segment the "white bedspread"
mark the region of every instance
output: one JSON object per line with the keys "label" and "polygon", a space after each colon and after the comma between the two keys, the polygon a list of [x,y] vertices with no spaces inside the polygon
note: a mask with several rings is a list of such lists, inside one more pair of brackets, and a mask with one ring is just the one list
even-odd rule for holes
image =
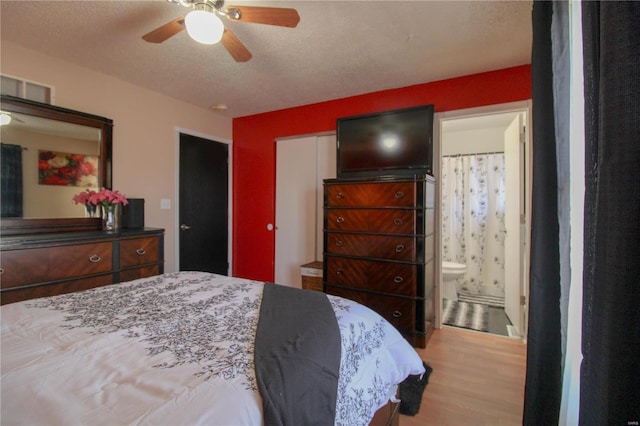
{"label": "white bedspread", "polygon": [[[113,425],[117,424],[206,425],[262,425],[262,402],[256,386],[253,359],[254,340],[263,287],[261,282],[198,272],[180,272],[64,295],[6,305],[1,308],[1,423],[6,424]],[[393,327],[369,309],[347,300],[329,296],[341,329],[342,353],[336,424],[352,425],[367,424],[375,411],[387,401],[398,383],[410,374],[420,374],[424,371],[419,356]]]}

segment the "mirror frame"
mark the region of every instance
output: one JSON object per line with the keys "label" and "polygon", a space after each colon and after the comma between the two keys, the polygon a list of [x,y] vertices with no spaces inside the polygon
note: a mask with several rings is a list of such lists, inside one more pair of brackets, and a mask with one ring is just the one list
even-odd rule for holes
{"label": "mirror frame", "polygon": [[[18,113],[96,128],[101,132],[99,169],[98,178],[99,187],[111,188],[112,182],[112,143],[113,121],[110,119],[69,109],[16,97],[5,95],[0,95],[0,109],[7,112]],[[0,235],[4,236],[9,235],[32,234],[36,233],[101,230],[101,218],[58,218],[36,219],[14,218],[0,218]]]}

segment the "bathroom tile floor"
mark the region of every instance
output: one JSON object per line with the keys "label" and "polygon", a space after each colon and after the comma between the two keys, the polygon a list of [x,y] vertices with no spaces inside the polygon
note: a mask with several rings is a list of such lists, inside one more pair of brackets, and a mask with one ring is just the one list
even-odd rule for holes
{"label": "bathroom tile floor", "polygon": [[511,323],[505,312],[504,308],[494,307],[489,306],[488,332],[492,334],[508,336],[509,335],[507,325],[511,325]]}

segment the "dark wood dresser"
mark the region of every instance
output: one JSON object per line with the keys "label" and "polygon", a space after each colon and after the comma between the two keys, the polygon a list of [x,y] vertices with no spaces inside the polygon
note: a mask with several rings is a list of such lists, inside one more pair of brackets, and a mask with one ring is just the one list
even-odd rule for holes
{"label": "dark wood dresser", "polygon": [[325,292],[354,300],[371,308],[382,315],[400,331],[411,344],[417,347],[424,347],[432,329],[434,320],[435,258],[434,248],[435,240],[434,228],[435,212],[435,180],[428,175],[407,177],[379,178],[353,180],[329,179],[324,181],[324,256],[323,281]]}
{"label": "dark wood dresser", "polygon": [[0,303],[5,304],[28,299],[82,290],[160,274],[164,272],[164,230],[153,228],[134,229],[117,232],[91,231],[81,232],[66,232],[2,237],[0,241]]}

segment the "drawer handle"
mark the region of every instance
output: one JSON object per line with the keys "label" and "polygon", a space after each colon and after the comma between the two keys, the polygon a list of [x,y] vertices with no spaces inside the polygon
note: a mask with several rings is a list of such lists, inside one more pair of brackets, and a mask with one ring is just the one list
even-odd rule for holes
{"label": "drawer handle", "polygon": [[395,310],[397,311],[394,311],[392,315],[393,315],[394,318],[400,318],[402,316],[402,312]]}
{"label": "drawer handle", "polygon": [[343,218],[345,217],[340,216],[336,219],[336,223],[341,224],[339,223],[343,223],[345,219]]}
{"label": "drawer handle", "polygon": [[339,240],[338,239],[335,243],[335,245],[339,247],[343,247],[344,245],[343,241]]}
{"label": "drawer handle", "polygon": [[0,268],[0,275],[4,273],[4,269],[2,268]]}
{"label": "drawer handle", "polygon": [[99,255],[95,254],[88,258],[91,263],[97,263],[101,261],[101,257]]}
{"label": "drawer handle", "polygon": [[397,245],[395,251],[398,253],[402,252],[405,248],[405,246],[401,244],[399,245]]}
{"label": "drawer handle", "polygon": [[344,198],[344,194],[342,192],[338,192],[336,195],[337,198],[340,199]]}
{"label": "drawer handle", "polygon": [[342,268],[338,268],[336,272],[337,275],[342,275],[344,271],[344,269]]}
{"label": "drawer handle", "polygon": [[146,254],[146,252],[144,248],[138,248],[136,251],[137,254],[141,256]]}
{"label": "drawer handle", "polygon": [[396,276],[393,280],[394,282],[398,284],[403,282],[403,278],[400,276]]}
{"label": "drawer handle", "polygon": [[398,199],[403,198],[405,194],[401,191],[397,191],[394,195],[396,199]]}
{"label": "drawer handle", "polygon": [[393,220],[394,224],[399,226],[403,224],[403,220],[399,218],[396,218]]}

